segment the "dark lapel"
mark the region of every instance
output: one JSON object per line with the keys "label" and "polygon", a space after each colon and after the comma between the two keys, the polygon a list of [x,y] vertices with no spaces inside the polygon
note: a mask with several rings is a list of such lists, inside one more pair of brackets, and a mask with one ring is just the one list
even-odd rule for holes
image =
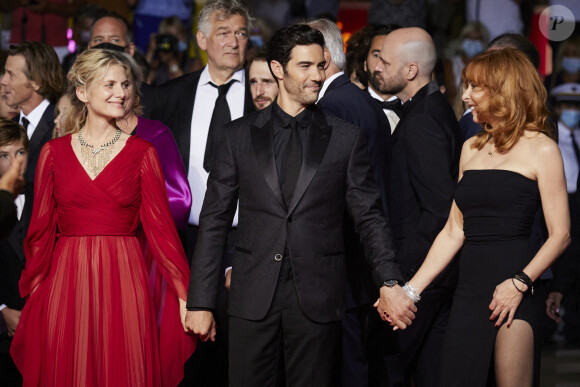
{"label": "dark lapel", "polygon": [[186,80],[185,78],[183,84],[179,91],[179,97],[178,99],[181,110],[179,116],[183,117],[181,122],[179,123],[181,130],[178,130],[173,133],[179,148],[184,164],[186,171],[188,171],[189,167],[191,132],[191,125],[196,92],[202,70],[192,73]]}
{"label": "dark lapel", "polygon": [[304,194],[312,179],[317,171],[324,156],[329,143],[332,131],[332,127],[328,125],[324,113],[314,105],[310,105],[309,109],[313,109],[313,116],[309,131],[307,140],[304,149],[302,166],[293,196],[291,204],[288,210],[288,214],[292,213],[298,203]]}
{"label": "dark lapel", "polygon": [[250,127],[251,137],[254,150],[258,165],[268,185],[281,205],[284,206],[284,203],[281,191],[276,168],[273,143],[273,131],[272,108],[274,104],[270,104],[267,108],[263,109],[259,114],[255,122]]}
{"label": "dark lapel", "polygon": [[420,89],[412,98],[412,99],[403,104],[403,116],[401,117],[401,121],[397,125],[392,135],[392,143],[396,142],[400,132],[399,128],[403,129],[405,126],[400,124],[404,123],[405,119],[410,113],[413,108],[422,100],[427,96],[432,94],[436,92],[441,92],[439,87],[433,80]]}
{"label": "dark lapel", "polygon": [[33,200],[33,186],[28,186],[25,195],[25,202],[22,214],[20,219],[15,226],[7,238],[13,250],[21,261],[25,261],[23,246],[24,238],[25,238],[30,221],[31,217]]}
{"label": "dark lapel", "polygon": [[244,115],[246,115],[255,111],[255,107],[253,103],[250,87],[249,82],[249,76],[247,70],[245,73],[245,87],[244,108]]}
{"label": "dark lapel", "polygon": [[33,134],[29,142],[29,154],[35,154],[43,144],[44,139],[52,137],[52,131],[54,127],[54,112],[55,104],[50,103],[46,109]]}

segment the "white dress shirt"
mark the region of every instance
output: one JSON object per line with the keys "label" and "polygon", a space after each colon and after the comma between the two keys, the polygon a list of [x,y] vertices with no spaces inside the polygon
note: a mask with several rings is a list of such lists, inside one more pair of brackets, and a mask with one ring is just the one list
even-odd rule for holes
{"label": "white dress shirt", "polygon": [[[218,84],[212,81],[207,65],[202,72],[197,86],[192,118],[188,179],[191,188],[192,198],[192,204],[189,221],[191,225],[199,226],[199,218],[207,186],[208,174],[203,167],[203,162],[211,118],[218,95],[218,89],[209,83]],[[242,117],[244,112],[245,84],[245,70],[239,70],[230,78],[236,81],[229,88],[226,96],[232,120]],[[236,212],[232,226],[237,226],[238,220],[238,212]]]}
{"label": "white dress shirt", "polygon": [[22,125],[22,119],[25,118],[30,122],[27,129],[27,134],[29,139],[31,138],[43,115],[48,107],[50,103],[48,100],[44,99],[40,104],[27,115],[24,115],[22,111],[20,113],[19,123]]}
{"label": "white dress shirt", "polygon": [[[400,120],[399,116],[393,111],[388,109],[383,109],[384,112],[388,119],[391,129],[391,133],[393,133],[396,127]],[[374,98],[382,102],[386,101],[377,93],[371,88],[367,86],[367,89],[370,95]],[[389,101],[389,102],[394,100],[398,97],[394,96],[393,96],[387,100]]]}
{"label": "white dress shirt", "polygon": [[580,148],[580,129],[578,126],[572,131],[560,122],[558,122],[558,145],[562,155],[564,166],[565,175],[568,193],[575,193],[577,186],[577,180],[580,170],[573,147],[572,141],[573,137]]}

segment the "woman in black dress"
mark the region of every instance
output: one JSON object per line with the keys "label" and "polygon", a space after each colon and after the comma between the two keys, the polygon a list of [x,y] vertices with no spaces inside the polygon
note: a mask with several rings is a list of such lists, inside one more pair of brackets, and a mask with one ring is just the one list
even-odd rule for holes
{"label": "woman in black dress", "polygon": [[[570,226],[565,179],[561,155],[549,128],[546,92],[534,67],[523,54],[513,49],[507,48],[481,54],[473,59],[462,72],[466,90],[462,98],[472,109],[474,121],[482,124],[484,131],[464,143],[461,155],[459,181],[448,221],[434,242],[422,267],[406,286],[407,291],[417,297],[450,262],[459,250],[459,279],[444,343],[441,386],[485,386],[496,382],[498,386],[531,386],[533,377],[534,333],[536,329],[536,316],[543,301],[533,296],[533,283],[568,246]],[[534,257],[527,242],[532,223],[541,200],[549,237]]]}

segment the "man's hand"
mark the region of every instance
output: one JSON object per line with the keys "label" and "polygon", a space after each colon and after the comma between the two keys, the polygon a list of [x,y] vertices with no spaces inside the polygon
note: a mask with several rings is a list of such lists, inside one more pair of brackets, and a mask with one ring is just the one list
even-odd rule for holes
{"label": "man's hand", "polygon": [[405,329],[412,324],[412,321],[415,317],[416,307],[412,301],[398,284],[393,287],[382,286],[380,290],[380,297],[374,305],[382,320],[389,322],[393,329]]}
{"label": "man's hand", "polygon": [[209,339],[213,342],[215,341],[216,333],[216,324],[212,312],[208,311],[187,311],[185,318],[185,331],[198,335],[201,340],[205,342]]}
{"label": "man's hand", "polygon": [[5,190],[11,192],[15,198],[21,193],[24,187],[25,183],[23,176],[24,172],[22,169],[23,158],[15,158],[11,165],[9,169],[0,179],[0,190]]}
{"label": "man's hand", "polygon": [[563,297],[563,294],[559,292],[551,292],[548,296],[546,303],[546,311],[547,315],[557,323],[561,322],[560,308]]}
{"label": "man's hand", "polygon": [[21,311],[6,307],[0,312],[2,312],[8,331],[8,336],[13,337],[16,331],[21,315]]}

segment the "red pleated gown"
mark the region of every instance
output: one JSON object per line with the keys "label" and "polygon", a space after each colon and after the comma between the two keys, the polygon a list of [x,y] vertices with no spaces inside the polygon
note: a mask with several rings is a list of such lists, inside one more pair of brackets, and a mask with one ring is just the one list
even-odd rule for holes
{"label": "red pleated gown", "polygon": [[[13,359],[23,375],[25,386],[94,387],[120,386],[125,387],[176,386],[183,377],[183,364],[196,347],[195,338],[185,334],[179,320],[178,297],[186,300],[189,275],[189,268],[171,216],[162,169],[153,146],[134,136],[128,139],[125,146],[93,181],[74,154],[69,135],[49,142],[42,150],[37,168],[33,214],[25,243],[26,266],[19,283],[21,295],[29,298],[24,308],[11,348]],[[143,253],[145,244],[149,253]]]}

